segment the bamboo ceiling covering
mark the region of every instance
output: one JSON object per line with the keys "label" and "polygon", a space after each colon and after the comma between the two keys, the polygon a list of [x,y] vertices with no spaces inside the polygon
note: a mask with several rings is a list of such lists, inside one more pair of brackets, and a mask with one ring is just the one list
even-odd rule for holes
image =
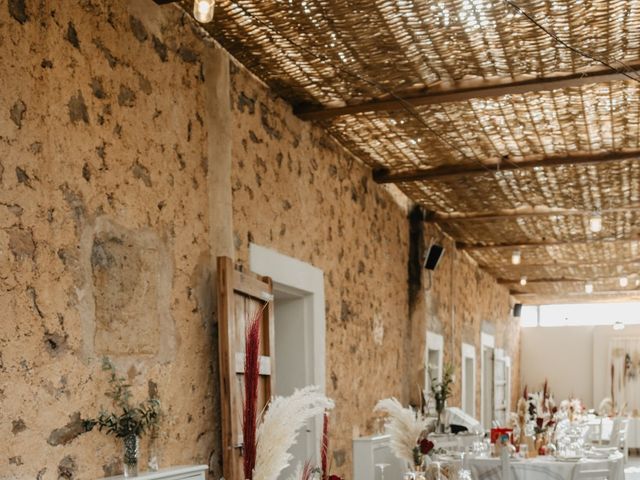
{"label": "bamboo ceiling covering", "polygon": [[[376,181],[394,183],[429,212],[429,219],[438,223],[466,251],[524,302],[626,298],[640,293],[640,195],[640,2],[629,0],[519,0],[516,7],[510,0],[219,0],[214,23],[204,26],[236,57],[290,103],[301,118],[320,122],[335,138],[373,170]],[[589,231],[589,216],[601,210],[604,229],[597,234]],[[518,247],[522,252],[522,265],[510,265],[511,252]],[[593,282],[595,295],[584,295],[584,283]],[[617,278],[627,274],[630,286],[621,289]],[[522,274],[529,278],[526,287],[518,284]]]}

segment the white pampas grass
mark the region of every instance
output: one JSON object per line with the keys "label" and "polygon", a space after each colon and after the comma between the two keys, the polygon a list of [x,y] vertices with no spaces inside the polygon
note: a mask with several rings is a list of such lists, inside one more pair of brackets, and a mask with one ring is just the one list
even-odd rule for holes
{"label": "white pampas grass", "polygon": [[386,432],[390,435],[390,446],[394,454],[399,458],[408,462],[412,465],[414,461],[413,456],[413,450],[422,434],[426,429],[428,425],[428,421],[419,413],[410,408],[404,408],[396,398],[392,397],[378,401],[374,411],[386,412],[390,416],[385,425]]}
{"label": "white pampas grass", "polygon": [[298,463],[293,473],[288,479],[289,480],[301,480],[302,476],[303,468],[301,463]]}
{"label": "white pampas grass", "polygon": [[332,409],[335,403],[322,394],[317,386],[308,386],[293,392],[292,396],[286,397],[275,396],[271,400],[267,410],[257,432],[257,440],[256,461],[252,480],[277,480],[282,470],[288,467],[293,457],[288,451],[295,442],[300,429],[306,425],[307,421],[317,415],[323,414],[325,410]]}

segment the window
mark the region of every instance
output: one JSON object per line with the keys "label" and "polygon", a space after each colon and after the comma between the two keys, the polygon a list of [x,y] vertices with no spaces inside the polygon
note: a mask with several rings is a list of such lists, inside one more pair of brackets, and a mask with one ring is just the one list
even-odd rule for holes
{"label": "window", "polygon": [[624,302],[620,303],[578,304],[560,304],[533,306],[523,306],[521,320],[521,327],[545,327],[580,326],[613,325],[617,319],[627,325],[640,324],[640,302]]}
{"label": "window", "polygon": [[[427,332],[426,341],[425,364],[425,389],[428,396],[430,393],[431,379],[435,377],[438,381],[442,381],[443,363],[443,347],[444,343],[442,335],[436,334],[431,332]],[[431,411],[435,412],[435,406],[432,401],[428,403]]]}

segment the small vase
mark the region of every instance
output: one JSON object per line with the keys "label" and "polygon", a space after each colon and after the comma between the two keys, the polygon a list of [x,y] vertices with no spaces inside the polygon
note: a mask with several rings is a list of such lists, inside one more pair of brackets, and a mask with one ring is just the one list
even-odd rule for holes
{"label": "small vase", "polygon": [[124,477],[129,478],[138,476],[138,465],[139,443],[139,438],[134,434],[130,434],[123,438],[124,454],[123,458],[124,470]]}
{"label": "small vase", "polygon": [[445,433],[445,428],[444,415],[446,406],[446,402],[445,404],[437,405],[436,408],[436,412],[437,416],[436,421],[436,433]]}

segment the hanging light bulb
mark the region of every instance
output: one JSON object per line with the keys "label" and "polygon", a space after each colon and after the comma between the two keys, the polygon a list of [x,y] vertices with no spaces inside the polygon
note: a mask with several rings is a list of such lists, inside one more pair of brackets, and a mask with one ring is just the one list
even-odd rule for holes
{"label": "hanging light bulb", "polygon": [[616,320],[613,326],[614,331],[615,330],[623,330],[625,327],[624,323],[620,320]]}
{"label": "hanging light bulb", "polygon": [[520,280],[520,285],[522,286],[526,286],[527,282],[527,278],[526,276],[522,276]]}
{"label": "hanging light bulb", "polygon": [[194,0],[194,5],[193,14],[196,20],[201,23],[208,23],[212,21],[214,14],[215,0]]}
{"label": "hanging light bulb", "polygon": [[520,250],[515,250],[512,254],[511,260],[512,264],[517,265],[519,265],[521,262],[521,254]]}
{"label": "hanging light bulb", "polygon": [[624,288],[628,286],[628,278],[625,276],[621,276],[619,280],[619,283],[622,288]]}
{"label": "hanging light bulb", "polygon": [[589,223],[590,230],[595,233],[601,232],[602,228],[602,219],[601,215],[597,212],[594,212],[590,218]]}
{"label": "hanging light bulb", "polygon": [[594,287],[592,283],[591,282],[587,282],[585,285],[585,291],[588,295],[589,294],[593,293],[594,289]]}

